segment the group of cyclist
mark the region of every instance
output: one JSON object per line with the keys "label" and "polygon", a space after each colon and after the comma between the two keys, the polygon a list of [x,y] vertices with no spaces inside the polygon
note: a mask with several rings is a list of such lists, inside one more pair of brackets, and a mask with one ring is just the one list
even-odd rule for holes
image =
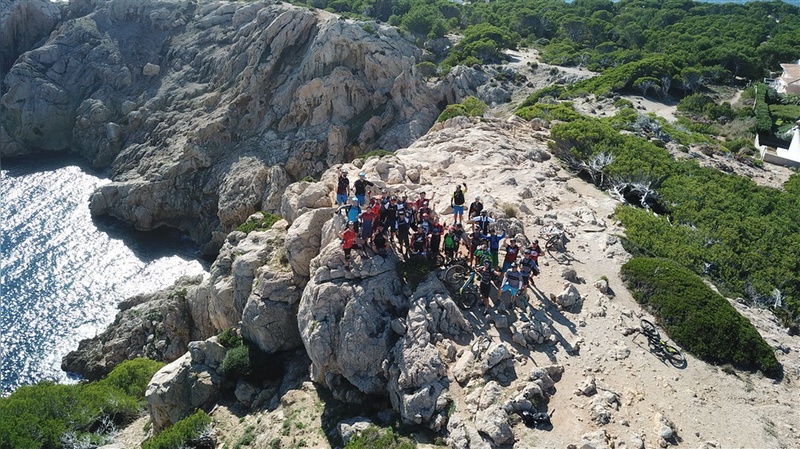
{"label": "group of cyclist", "polygon": [[[336,200],[340,214],[346,215],[347,227],[340,235],[345,256],[345,268],[350,269],[352,250],[362,250],[362,257],[369,257],[365,249],[369,248],[377,255],[385,257],[395,241],[400,254],[407,258],[422,258],[434,262],[449,264],[465,255],[467,265],[476,270],[480,293],[485,306],[490,307],[490,292],[497,279],[502,279],[501,285],[497,287],[496,303],[505,291],[510,291],[513,305],[517,298],[529,286],[535,289],[534,276],[539,274],[538,258],[543,252],[536,239],[528,248],[522,248],[513,237],[508,239],[505,231],[499,234],[495,228],[495,221],[484,207],[479,195],[475,195],[473,203],[466,207],[467,184],[463,183],[457,185],[450,198],[450,204],[453,210],[453,223],[449,227],[442,223],[432,207],[435,194],[428,198],[426,192],[420,191],[416,200],[410,201],[407,193],[389,195],[385,188],[373,195],[367,195],[376,185],[368,180],[362,171],[351,187],[347,170],[341,170],[337,183]],[[503,262],[500,266],[501,242],[506,239]]]}

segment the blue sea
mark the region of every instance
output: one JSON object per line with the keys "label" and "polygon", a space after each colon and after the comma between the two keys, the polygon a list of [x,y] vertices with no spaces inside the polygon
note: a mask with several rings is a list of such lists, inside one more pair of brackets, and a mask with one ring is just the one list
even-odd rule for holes
{"label": "blue sea", "polygon": [[113,321],[120,301],[136,294],[155,291],[173,284],[180,276],[203,273],[206,269],[201,260],[197,246],[175,231],[136,232],[110,219],[94,221],[89,214],[88,201],[93,189],[109,181],[99,174],[81,167],[81,161],[73,157],[59,155],[15,160],[3,160],[0,169],[0,249],[2,253],[0,264],[0,395],[7,395],[19,386],[45,380],[68,382],[71,377],[60,369],[61,357],[76,348],[79,340],[99,334]]}

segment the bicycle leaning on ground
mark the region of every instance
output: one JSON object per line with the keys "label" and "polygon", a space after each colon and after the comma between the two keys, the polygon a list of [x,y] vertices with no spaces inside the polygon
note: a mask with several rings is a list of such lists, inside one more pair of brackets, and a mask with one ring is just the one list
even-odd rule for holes
{"label": "bicycle leaning on ground", "polygon": [[687,363],[685,358],[681,351],[672,345],[667,341],[662,339],[655,325],[648,320],[642,318],[640,321],[640,331],[648,340],[648,344],[652,353],[656,354],[662,361],[666,360],[676,368],[684,368]]}
{"label": "bicycle leaning on ground", "polygon": [[474,282],[477,275],[476,270],[461,264],[457,264],[451,266],[445,270],[444,279],[451,289],[454,290],[453,298],[462,309],[470,309],[478,300],[481,297]]}
{"label": "bicycle leaning on ground", "polygon": [[557,225],[545,225],[540,230],[540,235],[545,239],[544,250],[554,259],[560,264],[568,264],[576,259],[572,256],[571,256],[567,250],[566,245],[570,240],[567,236],[566,232]]}

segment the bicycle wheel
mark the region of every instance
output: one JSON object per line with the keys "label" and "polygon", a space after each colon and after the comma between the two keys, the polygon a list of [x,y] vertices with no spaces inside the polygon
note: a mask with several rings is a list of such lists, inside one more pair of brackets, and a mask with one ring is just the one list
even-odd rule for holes
{"label": "bicycle wheel", "polygon": [[654,324],[648,320],[642,318],[640,321],[641,331],[648,339],[656,340],[660,340],[660,336]]}
{"label": "bicycle wheel", "polygon": [[439,253],[437,253],[435,257],[435,262],[437,267],[441,267],[445,265],[445,258],[443,254]]}
{"label": "bicycle wheel", "polygon": [[546,242],[545,245],[545,250],[550,251],[555,248],[557,250],[558,250],[558,246],[557,246],[561,236],[560,232],[559,234],[555,234],[550,236]]}
{"label": "bicycle wheel", "polygon": [[467,278],[468,268],[462,265],[454,265],[446,270],[445,275],[445,281],[460,288],[460,287],[464,282]]}
{"label": "bicycle wheel", "polygon": [[665,356],[672,365],[677,368],[684,368],[687,362],[682,352],[673,346],[665,342],[662,342],[662,346],[664,351]]}

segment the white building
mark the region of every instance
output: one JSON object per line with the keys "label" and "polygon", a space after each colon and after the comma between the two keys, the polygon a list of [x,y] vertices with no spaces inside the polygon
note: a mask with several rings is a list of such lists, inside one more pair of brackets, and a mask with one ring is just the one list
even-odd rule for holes
{"label": "white building", "polygon": [[800,167],[800,119],[792,129],[793,136],[790,144],[788,148],[777,148],[773,149],[769,148],[765,145],[760,145],[758,135],[756,135],[755,144],[760,152],[762,160],[775,164],[789,166]]}
{"label": "white building", "polygon": [[775,81],[775,89],[780,94],[800,94],[800,63],[795,63],[793,64],[780,64],[784,71],[780,78]]}

